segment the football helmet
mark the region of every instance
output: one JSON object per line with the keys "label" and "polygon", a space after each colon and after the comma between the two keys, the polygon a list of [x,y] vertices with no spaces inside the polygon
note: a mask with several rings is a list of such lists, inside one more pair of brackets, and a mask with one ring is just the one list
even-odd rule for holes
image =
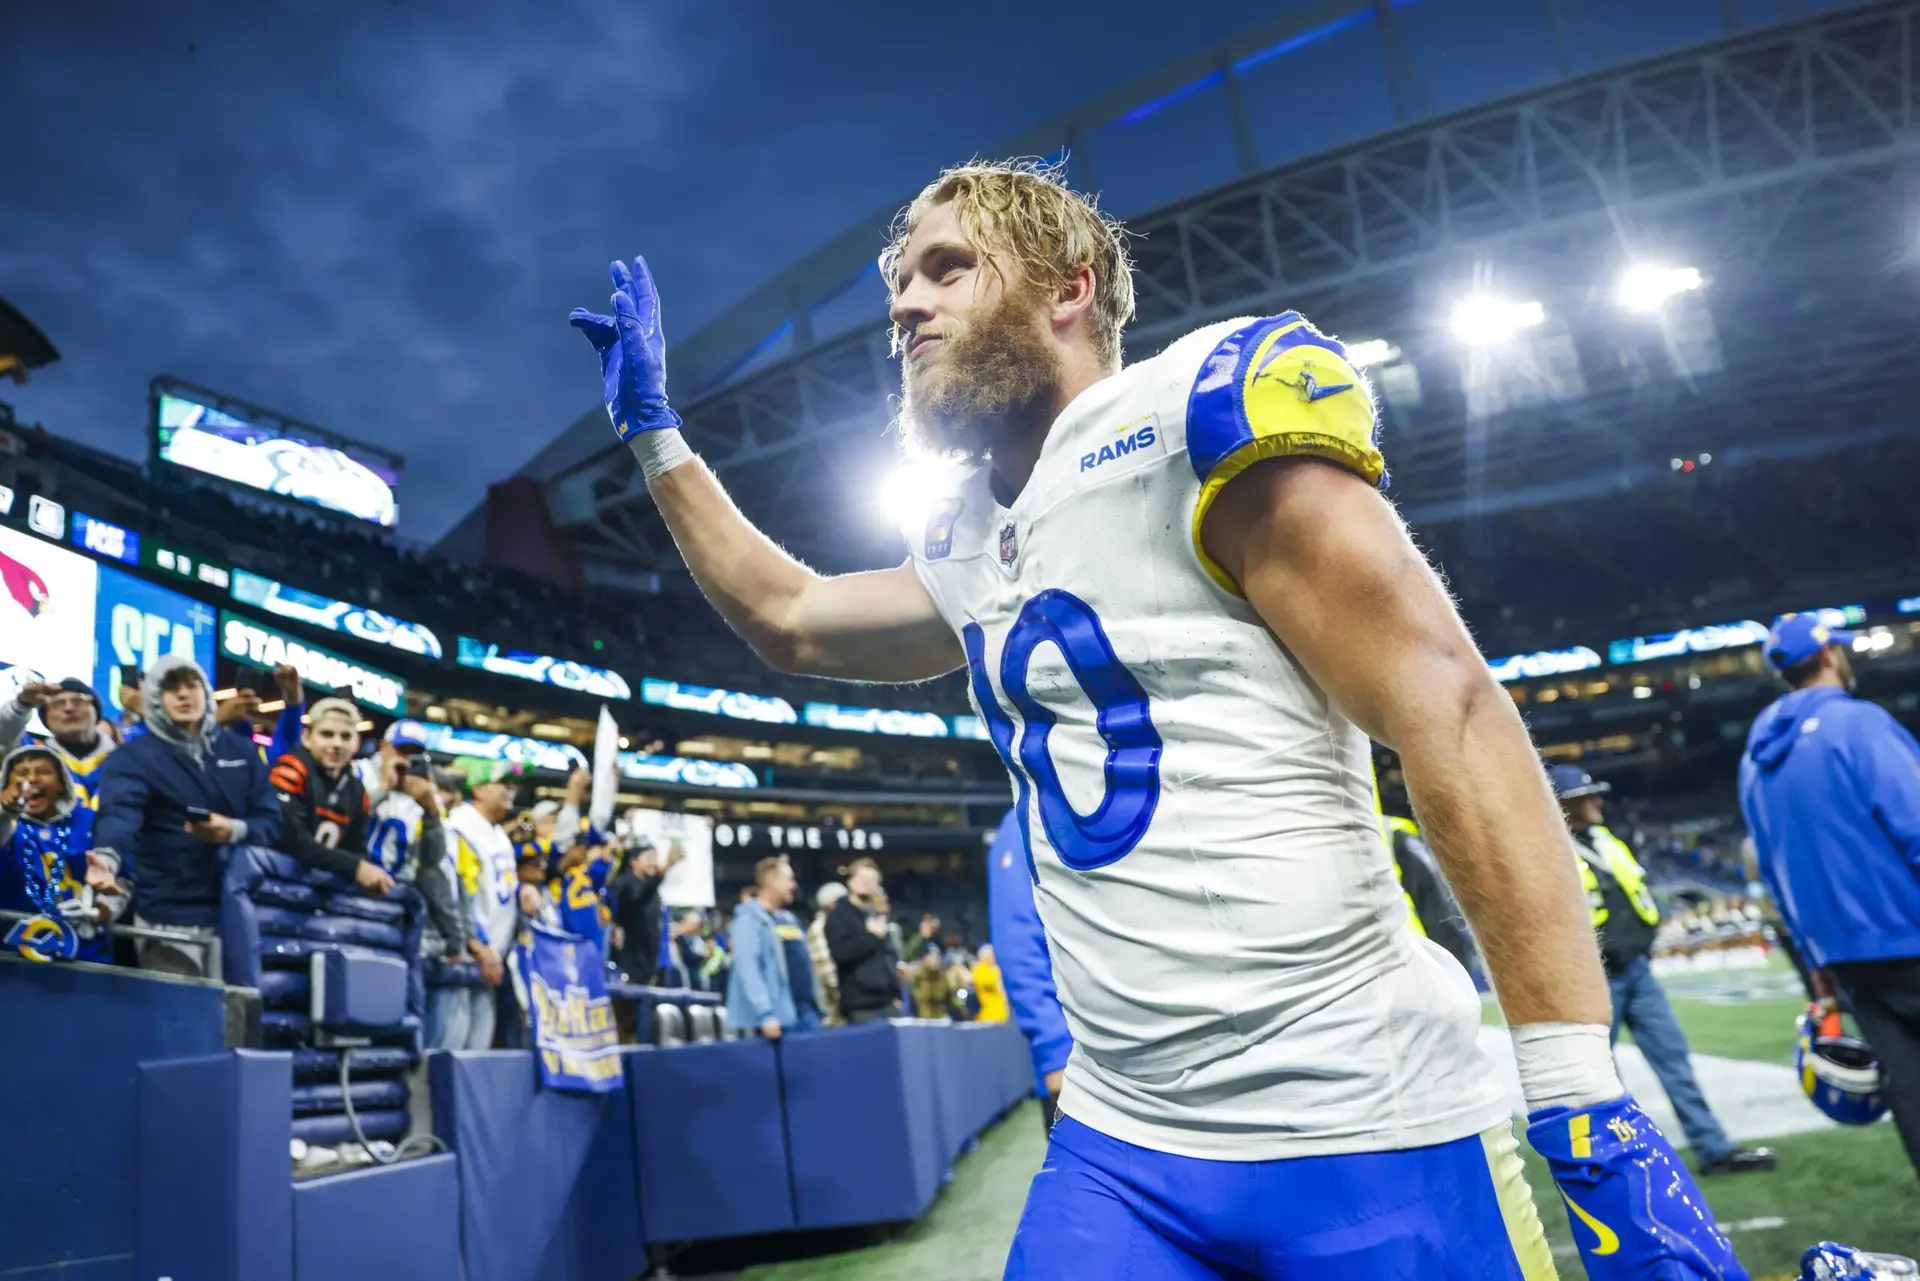
{"label": "football helmet", "polygon": [[1868,1253],[1831,1242],[1823,1242],[1807,1250],[1802,1260],[1802,1281],[1901,1281],[1908,1278],[1920,1278],[1920,1266],[1913,1260],[1900,1256]]}
{"label": "football helmet", "polygon": [[1868,1125],[1886,1114],[1887,1107],[1881,1095],[1881,1070],[1869,1044],[1845,1034],[1837,1009],[1829,1002],[1812,1004],[1798,1022],[1793,1067],[1802,1088],[1814,1105],[1836,1122],[1849,1125]]}

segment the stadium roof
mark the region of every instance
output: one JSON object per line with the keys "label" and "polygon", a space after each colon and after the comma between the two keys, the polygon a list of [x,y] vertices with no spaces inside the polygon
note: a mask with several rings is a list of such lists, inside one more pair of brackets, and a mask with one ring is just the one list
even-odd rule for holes
{"label": "stadium roof", "polygon": [[[1619,491],[1688,450],[1776,451],[1807,435],[1808,411],[1861,432],[1910,430],[1912,290],[1895,287],[1911,267],[1913,213],[1905,204],[1920,156],[1911,59],[1916,3],[1864,5],[1551,85],[1264,171],[1246,99],[1261,68],[1284,53],[1368,23],[1377,33],[1396,116],[1422,112],[1420,82],[1397,51],[1394,11],[1402,5],[1315,5],[1093,103],[1004,150],[1037,153],[1064,134],[1099,164],[1102,148],[1083,146],[1096,120],[1125,121],[1218,91],[1241,178],[1135,218],[1141,310],[1128,344],[1138,354],[1210,319],[1297,307],[1348,338],[1381,337],[1400,349],[1402,374],[1379,369],[1396,496],[1419,523]],[[823,337],[795,301],[871,252],[884,219],[869,220],[674,351],[695,347],[695,371],[724,379],[716,391],[683,403],[691,434],[746,508],[775,537],[830,569],[897,553],[897,539],[855,509],[892,467],[888,398],[899,386],[873,298],[854,327]],[[595,408],[525,470],[548,483],[549,507],[590,556],[653,568],[678,564],[634,468]],[[1488,387],[1442,333],[1447,295],[1490,284],[1543,300],[1553,323]],[[1605,283],[1629,260],[1646,254],[1698,265],[1711,288],[1637,330],[1603,303]],[[782,310],[785,354],[726,382],[718,353]],[[1556,62],[1568,62],[1567,26],[1556,22]],[[1447,5],[1429,0],[1397,20]]]}
{"label": "stadium roof", "polygon": [[3,299],[0,299],[0,374],[9,375],[17,381],[25,381],[28,371],[60,360],[60,354],[41,330],[23,314]]}

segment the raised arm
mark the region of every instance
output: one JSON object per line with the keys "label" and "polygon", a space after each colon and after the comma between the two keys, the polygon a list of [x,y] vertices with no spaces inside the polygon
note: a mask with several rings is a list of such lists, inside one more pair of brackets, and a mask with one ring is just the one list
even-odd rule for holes
{"label": "raised arm", "polygon": [[668,404],[665,387],[665,350],[658,296],[644,260],[636,259],[632,272],[621,262],[612,263],[612,317],[576,309],[570,321],[589,338],[601,358],[604,399],[616,430],[636,455],[653,497],[698,585],[727,622],[773,667],[794,673],[875,681],[912,681],[931,678],[963,665],[965,654],[910,566],[835,577],[820,576],[773,544],[740,513],[711,471],[691,451],[677,431],[681,420]]}
{"label": "raised arm", "polygon": [[1410,797],[1429,843],[1474,930],[1509,1023],[1610,1025],[1611,1004],[1565,828],[1524,725],[1475,647],[1442,585],[1387,502],[1359,476],[1318,459],[1289,458],[1258,462],[1225,486],[1202,527],[1206,553],[1239,583],[1251,604],[1339,710],[1369,735],[1400,754]]}

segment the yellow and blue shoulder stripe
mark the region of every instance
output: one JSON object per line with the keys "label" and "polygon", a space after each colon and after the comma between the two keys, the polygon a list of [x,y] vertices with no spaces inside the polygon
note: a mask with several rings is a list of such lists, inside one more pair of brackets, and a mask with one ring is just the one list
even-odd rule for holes
{"label": "yellow and blue shoulder stripe", "polygon": [[1188,399],[1187,442],[1190,463],[1202,487],[1193,518],[1192,539],[1205,569],[1223,588],[1241,594],[1228,575],[1208,559],[1200,545],[1201,525],[1215,497],[1228,481],[1260,459],[1285,456],[1314,456],[1344,465],[1373,485],[1384,475],[1384,461],[1376,443],[1377,418],[1371,391],[1340,342],[1321,333],[1295,311],[1241,325],[1221,340],[1203,362]]}

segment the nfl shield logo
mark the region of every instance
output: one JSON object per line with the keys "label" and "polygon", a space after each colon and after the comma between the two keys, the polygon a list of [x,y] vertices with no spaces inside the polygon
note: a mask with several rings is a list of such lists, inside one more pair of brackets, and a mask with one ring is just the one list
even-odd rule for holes
{"label": "nfl shield logo", "polygon": [[1013,522],[1008,522],[1001,529],[999,535],[999,559],[1004,566],[1011,567],[1018,555],[1018,548],[1016,527]]}

